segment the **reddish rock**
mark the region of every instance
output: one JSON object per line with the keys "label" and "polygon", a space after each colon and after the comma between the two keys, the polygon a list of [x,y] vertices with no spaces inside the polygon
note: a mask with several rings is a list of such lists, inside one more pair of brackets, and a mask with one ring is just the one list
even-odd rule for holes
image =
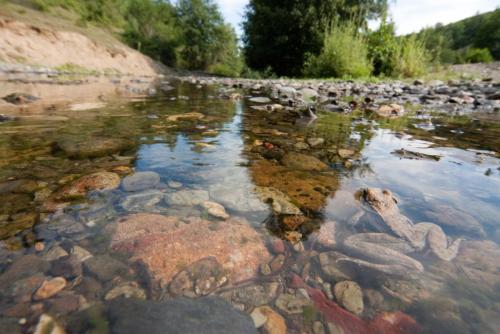
{"label": "reddish rock", "polygon": [[330,221],[321,225],[320,230],[317,232],[316,237],[316,241],[321,245],[326,248],[331,248],[335,246],[336,244],[336,222],[332,221]]}
{"label": "reddish rock", "polygon": [[88,175],[84,176],[71,183],[70,185],[66,186],[54,195],[55,199],[59,200],[63,200],[76,198],[83,197],[90,191],[101,190],[110,190],[118,188],[120,184],[120,178],[117,174],[109,172],[98,172]]}
{"label": "reddish rock", "polygon": [[111,242],[111,248],[116,251],[127,253],[131,255],[130,261],[137,263],[145,267],[151,276],[152,281],[167,283],[171,281],[175,274],[187,266],[203,258],[213,256],[228,274],[229,280],[235,282],[252,278],[257,274],[260,264],[269,262],[271,256],[257,232],[243,220],[232,219],[216,223],[198,218],[192,218],[188,224],[181,224],[177,218],[153,214],[136,214],[122,218],[108,227],[112,233]]}
{"label": "reddish rock", "polygon": [[402,312],[382,313],[369,322],[345,310],[329,299],[321,290],[309,287],[304,282],[299,276],[293,275],[291,278],[290,287],[297,288],[302,288],[307,291],[317,310],[322,313],[325,319],[329,322],[333,323],[339,329],[345,333],[354,334],[376,333],[377,334],[395,334],[418,333],[421,329],[414,319]]}
{"label": "reddish rock", "polygon": [[282,220],[282,224],[287,228],[291,230],[295,230],[303,224],[308,221],[308,218],[304,216],[300,215],[286,215],[288,216],[284,216]]}
{"label": "reddish rock", "polygon": [[276,239],[271,243],[271,247],[272,251],[276,254],[281,254],[285,253],[285,243],[280,239]]}

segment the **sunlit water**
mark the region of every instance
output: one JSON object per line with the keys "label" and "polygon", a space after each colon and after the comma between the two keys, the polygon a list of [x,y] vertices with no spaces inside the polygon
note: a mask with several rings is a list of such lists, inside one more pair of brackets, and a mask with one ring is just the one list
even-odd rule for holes
{"label": "sunlit water", "polygon": [[[424,265],[425,270],[416,276],[397,277],[360,266],[345,269],[346,275],[361,286],[364,294],[364,310],[359,316],[368,322],[383,312],[402,311],[410,315],[425,331],[444,333],[470,332],[491,333],[499,330],[500,278],[498,261],[500,236],[500,166],[498,157],[500,129],[498,121],[477,121],[465,116],[432,115],[433,125],[426,124],[428,118],[408,116],[402,120],[384,121],[365,115],[321,114],[317,122],[309,123],[283,112],[274,114],[250,109],[248,101],[231,101],[219,99],[214,88],[200,88],[180,83],[174,91],[160,97],[122,103],[99,110],[72,112],[60,110],[36,118],[26,117],[0,125],[0,216],[3,242],[0,251],[0,281],[3,293],[0,303],[0,310],[5,318],[27,318],[27,325],[36,324],[39,315],[45,311],[63,320],[81,313],[54,308],[49,297],[40,308],[39,302],[29,298],[38,286],[13,291],[11,280],[2,280],[12,266],[31,253],[43,259],[51,248],[61,244],[68,249],[78,244],[93,254],[109,254],[125,264],[128,260],[109,248],[110,233],[106,226],[130,214],[148,212],[185,219],[193,216],[218,222],[198,205],[177,206],[162,200],[146,205],[127,206],[123,204],[131,194],[121,188],[112,191],[94,192],[68,203],[55,214],[46,208],[51,195],[80,177],[98,171],[113,171],[117,166],[133,168],[137,172],[151,171],[160,174],[161,182],[153,188],[163,196],[182,190],[201,190],[210,195],[210,199],[223,205],[230,216],[244,218],[268,246],[279,237],[285,240],[287,261],[283,268],[267,277],[258,272],[252,284],[258,285],[265,281],[280,282],[280,291],[266,302],[283,316],[291,333],[313,332],[312,325],[319,320],[327,328],[328,317],[311,302],[301,313],[288,314],[273,304],[280,293],[293,292],[286,283],[292,274],[298,274],[312,287],[327,290],[343,279],[328,274],[318,260],[319,254],[336,251],[355,257],[341,243],[348,236],[363,232],[390,232],[375,212],[359,201],[358,190],[369,187],[388,189],[394,194],[401,212],[414,222],[430,222],[440,225],[449,239],[465,238],[457,257],[450,261],[438,260],[427,250],[408,254]],[[271,186],[286,194],[308,217],[307,222],[296,228],[299,239],[290,237],[291,228],[280,223],[283,217],[274,215],[268,203],[248,208],[248,201],[260,201],[254,190],[254,186]],[[299,152],[318,157],[329,165],[329,170],[320,173],[287,170],[291,188],[304,183],[304,189],[286,189],[287,183],[265,173],[284,173],[278,160],[289,151],[299,151],[295,144],[316,136],[325,139],[325,143]],[[131,145],[116,152],[92,158],[69,158],[63,150],[57,149],[62,142],[86,142],[97,138],[109,138],[129,141]],[[64,291],[85,297],[85,306],[107,301],[104,297],[114,284],[131,279],[147,291],[141,272],[131,272],[110,282],[97,279],[95,295],[78,286],[90,273],[84,270]],[[63,213],[85,226],[79,233],[42,236],[43,226],[59,219]],[[320,245],[315,238],[325,222],[335,222],[336,240],[332,246]],[[439,159],[408,159],[392,154],[399,149],[439,156]],[[166,117],[187,112],[203,113],[204,118],[171,122]],[[26,190],[11,189],[7,185],[14,180],[33,180],[37,184]],[[228,285],[211,293],[219,296],[239,287]],[[340,157],[336,152],[342,148],[354,151],[350,157]],[[239,307],[249,314],[257,305],[246,305]],[[22,278],[40,273],[23,269]],[[157,294],[147,292],[147,299],[160,299]],[[259,163],[266,160],[271,167],[259,168]],[[300,197],[312,198],[311,202],[300,203]],[[187,94],[191,99],[170,99]],[[468,221],[476,224],[476,229],[466,225]],[[277,157],[263,151],[277,151]],[[32,215],[28,223],[21,218]]]}

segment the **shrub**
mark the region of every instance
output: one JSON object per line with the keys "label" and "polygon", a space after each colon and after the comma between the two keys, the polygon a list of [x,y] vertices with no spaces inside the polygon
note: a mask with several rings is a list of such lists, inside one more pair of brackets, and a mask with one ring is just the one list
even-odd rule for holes
{"label": "shrub", "polygon": [[493,61],[493,58],[491,52],[486,48],[469,48],[465,53],[465,62],[470,63],[489,63]]}
{"label": "shrub", "polygon": [[397,77],[415,77],[423,74],[427,71],[428,61],[427,51],[422,40],[419,40],[416,35],[411,35],[400,39],[399,44],[400,46],[394,54],[392,59],[393,69],[392,76]]}
{"label": "shrub", "polygon": [[390,76],[393,74],[394,64],[394,56],[397,52],[399,48],[399,44],[395,32],[395,26],[393,22],[387,22],[386,19],[383,19],[379,29],[368,34],[368,44],[369,56],[372,61],[373,67],[373,75],[379,75]]}
{"label": "shrub", "polygon": [[321,77],[341,77],[350,76],[354,78],[369,76],[372,70],[372,65],[368,58],[368,47],[365,37],[359,33],[356,24],[352,21],[344,23],[337,23],[331,26],[325,37],[322,52],[318,55],[309,55],[304,68],[304,73],[306,76]]}

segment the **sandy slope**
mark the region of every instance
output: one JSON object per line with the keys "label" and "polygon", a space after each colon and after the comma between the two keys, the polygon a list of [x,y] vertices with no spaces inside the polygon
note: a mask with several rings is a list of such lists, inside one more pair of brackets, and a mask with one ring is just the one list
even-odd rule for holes
{"label": "sandy slope", "polygon": [[[35,23],[21,21],[17,18],[9,17],[0,14],[0,61],[11,63],[20,63],[52,67],[56,67],[69,64],[77,65],[90,70],[107,71],[117,71],[123,74],[146,75],[153,75],[161,71],[161,67],[148,57],[126,46],[112,37],[107,36],[108,40],[106,43],[90,38],[78,31],[64,30],[54,28]],[[112,43],[108,43],[111,38]]]}

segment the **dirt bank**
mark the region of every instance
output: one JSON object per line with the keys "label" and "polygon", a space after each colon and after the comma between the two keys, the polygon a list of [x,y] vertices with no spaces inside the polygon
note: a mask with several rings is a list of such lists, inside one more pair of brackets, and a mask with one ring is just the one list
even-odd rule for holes
{"label": "dirt bank", "polygon": [[59,27],[51,27],[35,20],[29,21],[30,16],[25,17],[9,15],[2,12],[0,16],[0,61],[8,63],[19,63],[29,65],[43,66],[55,68],[67,68],[75,70],[84,70],[139,75],[154,75],[165,70],[162,66],[156,63],[151,59],[123,44],[106,31],[101,32],[106,36],[106,41],[90,37],[92,34],[69,29],[63,30]]}

